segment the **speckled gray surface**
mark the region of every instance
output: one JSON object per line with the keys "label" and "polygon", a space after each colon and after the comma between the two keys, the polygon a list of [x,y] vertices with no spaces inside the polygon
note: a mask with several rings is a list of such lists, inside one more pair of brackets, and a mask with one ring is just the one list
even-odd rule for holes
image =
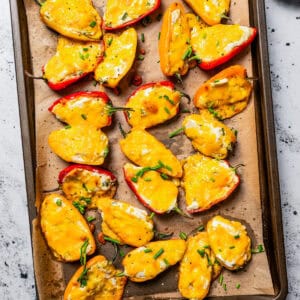
{"label": "speckled gray surface", "polygon": [[[281,189],[283,216],[289,284],[289,294],[288,299],[300,299],[300,209],[299,192],[300,164],[300,103],[298,97],[298,89],[300,74],[300,34],[300,0],[266,0],[266,5],[272,81],[274,104]],[[22,159],[14,67],[9,8],[8,1],[1,0],[2,11],[0,21],[0,109],[1,113],[0,122],[0,217],[0,253],[1,257],[0,278],[0,299],[20,299],[24,300],[35,299],[30,240]]]}

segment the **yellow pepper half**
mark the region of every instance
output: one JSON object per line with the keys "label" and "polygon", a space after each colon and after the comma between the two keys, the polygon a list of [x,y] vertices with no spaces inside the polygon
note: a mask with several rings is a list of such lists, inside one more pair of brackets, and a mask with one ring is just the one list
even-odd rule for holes
{"label": "yellow pepper half", "polygon": [[40,16],[42,20],[48,27],[67,37],[78,40],[85,41],[99,41],[102,35],[101,24],[102,26],[102,20],[95,8],[91,0],[46,0],[41,7],[40,12]]}
{"label": "yellow pepper half", "polygon": [[124,267],[124,274],[129,277],[130,280],[136,282],[143,282],[155,278],[159,274],[167,269],[171,266],[179,262],[183,256],[186,248],[186,241],[179,239],[172,239],[174,240],[157,241],[149,243],[142,247],[133,250],[128,253],[123,260],[122,264]]}
{"label": "yellow pepper half", "polygon": [[86,252],[89,255],[93,254],[96,249],[95,241],[87,223],[84,218],[72,204],[71,202],[61,195],[57,194],[51,194],[46,196],[41,207],[41,227],[49,247],[50,247],[54,255],[58,260],[68,262],[75,261],[80,259],[80,250],[84,242],[88,241]]}
{"label": "yellow pepper half", "polygon": [[128,277],[118,275],[122,272],[116,269],[115,268],[112,263],[107,260],[104,256],[98,255],[89,260],[86,264],[86,280],[82,286],[78,280],[84,271],[84,266],[81,266],[74,274],[68,284],[64,294],[64,300],[95,299],[109,300],[111,299],[116,300],[120,300],[122,297],[124,289]]}
{"label": "yellow pepper half", "polygon": [[245,109],[248,103],[252,89],[252,85],[247,79],[247,71],[243,66],[235,65],[225,69],[214,76],[204,83],[197,91],[194,97],[194,103],[200,110],[207,109],[219,119],[224,119],[229,118]]}
{"label": "yellow pepper half", "polygon": [[217,258],[221,265],[230,270],[237,270],[243,267],[251,258],[251,241],[247,233],[245,226],[239,222],[230,220],[219,216],[214,216],[207,224],[207,231],[210,245]]}
{"label": "yellow pepper half", "polygon": [[227,15],[229,11],[230,5],[231,0],[184,0],[196,13],[198,15],[209,25],[215,25],[221,23],[222,18],[227,18],[226,14]]}
{"label": "yellow pepper half", "polygon": [[163,18],[159,42],[159,46],[160,64],[162,72],[167,76],[178,76],[185,75],[188,71],[189,67],[188,60],[192,53],[192,49],[190,45],[190,32],[187,19],[184,11],[184,7],[180,3],[174,2],[169,6],[164,15]]}
{"label": "yellow pepper half", "polygon": [[133,28],[129,28],[120,35],[112,34],[104,34],[105,50],[105,55],[103,60],[97,67],[95,71],[95,80],[111,88],[115,88],[121,80],[128,72],[132,66],[136,55],[137,39],[137,31]]}

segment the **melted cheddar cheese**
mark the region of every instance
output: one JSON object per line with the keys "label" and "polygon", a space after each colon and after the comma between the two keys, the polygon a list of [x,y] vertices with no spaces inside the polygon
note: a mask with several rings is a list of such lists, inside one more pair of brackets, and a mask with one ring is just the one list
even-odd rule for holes
{"label": "melted cheddar cheese", "polygon": [[144,89],[140,89],[129,98],[127,104],[126,102],[126,107],[133,109],[135,111],[130,111],[126,112],[127,116],[127,120],[130,125],[134,127],[149,128],[162,123],[172,118],[177,115],[179,109],[180,99],[181,97],[180,92],[177,91],[168,86],[161,85],[157,84]]}
{"label": "melted cheddar cheese", "polygon": [[155,8],[157,0],[125,0],[121,1],[111,0],[107,0],[106,9],[104,14],[104,18],[105,26],[108,27],[115,28],[139,18]]}
{"label": "melted cheddar cheese", "polygon": [[105,56],[102,62],[98,66],[95,71],[95,79],[104,85],[111,88],[115,88],[121,80],[128,72],[132,66],[135,58],[136,53],[137,41],[137,31],[133,28],[129,28],[120,35],[112,34],[105,34],[104,38],[105,44]]}
{"label": "melted cheddar cheese", "polygon": [[225,69],[214,76],[204,83],[197,91],[194,97],[194,105],[200,109],[208,109],[217,115],[221,119],[226,119],[242,111],[247,106],[252,89],[252,85],[247,79],[247,73],[245,68],[239,65],[235,65]]}
{"label": "melted cheddar cheese", "polygon": [[207,295],[209,291],[210,285],[212,278],[212,269],[213,263],[211,260],[211,250],[209,245],[207,233],[205,232],[201,232],[194,236],[188,238],[187,243],[187,248],[183,258],[180,264],[179,273],[179,279],[178,286],[179,290],[183,297],[190,299],[195,299],[199,300],[204,299]]}
{"label": "melted cheddar cheese", "polygon": [[232,130],[225,125],[221,122],[216,119],[212,114],[204,110],[200,115],[193,114],[189,115],[184,119],[183,124],[186,136],[192,140],[192,144],[195,149],[199,151],[203,154],[214,158],[223,159],[227,157],[229,151],[231,151],[234,143],[236,142],[236,137]]}
{"label": "melted cheddar cheese", "polygon": [[202,62],[209,62],[220,58],[227,55],[229,53],[235,48],[241,45],[247,41],[253,33],[254,29],[246,26],[234,25],[227,25],[220,24],[212,26],[203,28],[198,31],[196,27],[192,30],[191,39],[191,43],[194,53],[200,58]]}
{"label": "melted cheddar cheese", "polygon": [[206,157],[200,154],[196,154],[187,158],[184,164],[184,173],[182,185],[185,190],[187,210],[191,212],[203,211],[224,200],[229,196],[239,183],[239,179],[234,169],[230,167],[226,161],[219,160]]}
{"label": "melted cheddar cheese", "polygon": [[125,275],[128,276],[131,281],[138,282],[143,282],[155,278],[156,276],[181,260],[184,254],[186,247],[186,242],[183,240],[175,239],[173,240],[158,241],[149,243],[142,247],[133,250],[128,253],[123,260],[122,263],[124,270]]}
{"label": "melted cheddar cheese", "polygon": [[57,260],[69,262],[79,260],[81,247],[86,240],[88,240],[87,254],[90,255],[94,253],[96,249],[94,238],[84,218],[72,204],[72,203],[59,194],[51,194],[46,196],[41,206],[41,227],[48,245],[51,249],[53,254]]}
{"label": "melted cheddar cheese", "polygon": [[91,0],[47,0],[42,4],[40,11],[40,15],[43,22],[52,29],[65,36],[76,40],[89,41],[93,41],[100,40],[102,33],[101,29],[102,19],[94,8]]}
{"label": "melted cheddar cheese", "polygon": [[94,71],[100,60],[103,54],[103,45],[99,42],[84,42],[76,41],[62,37],[59,37],[58,42],[56,54],[50,59],[44,67],[44,73],[43,77],[48,81],[52,83],[59,83],[79,77],[83,74],[89,73]]}
{"label": "melted cheddar cheese", "polygon": [[70,162],[86,164],[91,165],[99,165],[103,164],[105,158],[108,152],[108,139],[106,135],[101,131],[92,126],[66,126],[65,128],[51,132],[49,136],[48,141],[50,147],[52,151],[65,161]]}
{"label": "melted cheddar cheese", "polygon": [[118,237],[117,241],[118,240],[126,244],[136,247],[142,246],[148,242],[152,239],[154,234],[153,229],[153,222],[151,218],[147,215],[146,211],[133,206],[125,202],[120,201],[107,198],[101,198],[96,201],[97,208],[101,211],[102,220],[106,224],[107,228],[106,233],[107,235],[111,230],[114,234],[114,238]]}
{"label": "melted cheddar cheese", "polygon": [[221,23],[222,18],[228,13],[230,6],[230,0],[184,0],[196,13],[198,15],[209,25],[215,25]]}
{"label": "melted cheddar cheese", "polygon": [[172,3],[166,11],[163,18],[160,38],[159,40],[159,44],[160,64],[162,72],[167,76],[172,76],[176,74],[185,75],[188,71],[188,61],[186,60],[185,53],[189,51],[190,45],[190,32],[187,19],[184,10],[183,6],[179,3]]}
{"label": "melted cheddar cheese", "polygon": [[127,181],[129,185],[136,194],[138,198],[145,206],[158,213],[164,213],[169,212],[175,208],[177,203],[178,190],[177,185],[173,181],[166,179],[162,178],[160,173],[156,171],[147,171],[144,175],[140,177],[136,175],[143,168],[137,167],[131,164],[127,163],[124,167],[124,173]]}
{"label": "melted cheddar cheese", "polygon": [[84,267],[82,266],[75,272],[68,284],[64,294],[64,300],[85,300],[89,299],[114,300],[120,300],[122,297],[127,278],[123,276],[122,277],[116,276],[122,272],[114,268],[111,262],[107,261],[104,256],[98,255],[89,260],[86,265],[87,270],[87,280],[86,285],[81,287],[78,279],[83,271]]}
{"label": "melted cheddar cheese", "polygon": [[[83,198],[90,198],[95,196],[100,197],[113,197],[116,191],[116,180],[114,180],[109,176],[103,173],[92,172],[84,169],[76,168],[69,172],[62,182],[61,187],[62,190],[68,199],[73,201],[77,201]],[[89,206],[95,207],[93,202]]]}
{"label": "melted cheddar cheese", "polygon": [[164,165],[157,171],[166,174],[173,177],[180,178],[182,175],[182,169],[181,164],[174,154],[153,136],[144,130],[137,128],[133,128],[126,136],[124,139],[120,140],[120,146],[123,153],[132,161],[136,164],[143,167],[153,167],[159,165],[160,163]]}
{"label": "melted cheddar cheese", "polygon": [[239,222],[226,219],[220,216],[216,216],[207,222],[207,231],[209,239],[209,243],[212,249],[215,254],[218,261],[226,268],[230,270],[236,270],[242,268],[251,258],[251,241],[247,233],[245,226]]}
{"label": "melted cheddar cheese", "polygon": [[78,96],[71,100],[67,99],[62,101],[54,106],[52,112],[55,114],[56,118],[65,123],[72,125],[82,125],[84,126],[88,124],[96,127],[97,128],[102,128],[106,126],[110,123],[110,117],[108,113],[107,103],[101,98],[91,97],[87,95],[81,95],[83,96]]}

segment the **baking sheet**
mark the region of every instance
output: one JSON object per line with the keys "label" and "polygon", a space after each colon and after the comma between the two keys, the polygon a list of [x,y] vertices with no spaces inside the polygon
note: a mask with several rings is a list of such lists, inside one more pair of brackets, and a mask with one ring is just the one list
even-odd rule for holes
{"label": "baking sheet", "polygon": [[[255,114],[255,104],[257,100],[252,99],[246,111],[225,123],[239,130],[238,145],[230,161],[232,165],[243,163],[247,166],[241,171],[242,179],[241,187],[229,200],[206,213],[197,215],[192,222],[176,215],[165,218],[155,218],[159,231],[174,231],[176,236],[180,230],[188,232],[210,216],[219,213],[239,219],[244,220],[253,233],[252,237],[254,244],[262,243],[261,186],[259,180],[258,153],[252,149],[258,149],[257,144]],[[47,111],[48,106],[60,95],[51,91],[44,82],[35,81],[36,136],[38,175],[41,192],[57,189],[57,174],[66,164],[49,151],[47,144],[47,137],[52,130],[63,126]],[[273,295],[274,291],[265,253],[254,256],[252,261],[244,271],[236,273],[225,272],[224,276],[228,289],[227,294],[215,281],[211,290],[211,295],[254,295],[258,294]],[[36,276],[41,299],[58,298],[64,288],[64,278],[68,280],[76,265],[62,264],[53,261],[45,245],[38,226],[33,226],[33,238],[34,244]],[[56,34],[48,30],[39,20],[38,7],[33,1],[25,1],[34,74],[40,74],[41,67],[55,51],[56,43]],[[138,32],[144,32],[146,41],[142,46],[146,51],[145,61],[136,63],[135,69],[143,76],[144,82],[164,79],[159,68],[157,52],[157,36],[160,26],[160,22],[154,21],[146,28],[140,27]],[[118,176],[120,187],[116,198],[121,199],[117,196],[122,194],[122,199],[140,206],[124,182],[123,176],[120,168],[125,160],[118,147],[117,140],[121,137],[116,125],[106,131],[110,138],[112,153],[106,165]],[[128,286],[125,295],[147,295],[151,293],[168,293],[168,297],[176,288],[176,278],[171,269],[157,281],[142,285]],[[193,152],[188,140],[182,136],[170,141],[167,137],[168,133],[179,127],[181,118],[167,125],[163,125],[150,131],[167,144],[181,159]],[[211,75],[197,69],[192,70],[184,82],[184,90],[192,96],[200,84]],[[247,0],[232,4],[231,16],[234,22],[245,25],[249,24]],[[245,52],[229,64],[240,63],[247,67],[249,76],[252,75],[250,54]],[[124,80],[121,96],[117,97],[110,94],[114,104],[119,105],[124,103],[131,89]],[[81,90],[93,90],[98,89],[88,82],[84,81],[65,90],[63,94]],[[125,124],[122,114],[118,114],[115,119]],[[241,288],[236,291],[235,286],[237,282],[241,284]],[[172,1],[163,1],[163,7],[167,6]],[[97,2],[101,8],[101,0]],[[108,254],[112,249],[107,249]]]}

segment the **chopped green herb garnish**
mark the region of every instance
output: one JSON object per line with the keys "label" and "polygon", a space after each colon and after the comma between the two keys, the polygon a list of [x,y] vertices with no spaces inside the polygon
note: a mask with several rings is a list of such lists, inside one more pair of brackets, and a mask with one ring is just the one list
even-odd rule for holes
{"label": "chopped green herb garnish", "polygon": [[62,200],[61,199],[57,199],[56,202],[57,207],[58,206],[62,206]]}
{"label": "chopped green herb garnish", "polygon": [[153,257],[155,259],[156,259],[161,256],[164,252],[164,249],[162,248],[158,250]]}
{"label": "chopped green herb garnish", "polygon": [[111,38],[109,38],[107,42],[108,46],[110,46],[112,44],[113,40],[112,36]]}
{"label": "chopped green herb garnish", "polygon": [[205,229],[204,225],[200,225],[197,229],[197,231],[201,231],[200,232],[204,230]]}
{"label": "chopped green herb garnish", "polygon": [[175,105],[175,102],[171,99],[167,96],[169,95],[163,95],[163,98],[173,105]]}
{"label": "chopped green herb garnish", "polygon": [[205,253],[205,250],[201,249],[197,249],[198,254],[202,257],[204,257]]}
{"label": "chopped green herb garnish", "polygon": [[141,33],[141,40],[144,44],[145,40],[145,36],[144,33]]}
{"label": "chopped green herb garnish", "polygon": [[234,249],[236,247],[232,245],[232,246],[229,247],[229,249]]}
{"label": "chopped green herb garnish", "polygon": [[240,235],[238,234],[233,237],[236,239],[240,238]]}
{"label": "chopped green herb garnish", "polygon": [[124,20],[128,17],[128,13],[126,12],[125,11],[121,18],[123,20]]}
{"label": "chopped green herb garnish", "polygon": [[242,286],[239,284],[240,283],[236,284],[236,289],[238,289]]}
{"label": "chopped green herb garnish", "polygon": [[169,109],[166,107],[164,107],[165,112],[170,115],[171,114]]}
{"label": "chopped green herb garnish", "polygon": [[89,26],[93,28],[94,27],[95,27],[97,23],[95,22],[97,21],[92,21]]}
{"label": "chopped green herb garnish", "polygon": [[120,248],[119,253],[120,257],[124,257],[125,255],[124,251],[121,249]]}
{"label": "chopped green herb garnish", "polygon": [[104,240],[110,242],[114,244],[120,244],[120,241],[117,240],[106,236],[105,235]]}
{"label": "chopped green herb garnish", "polygon": [[153,218],[155,215],[154,211],[153,213],[152,211],[149,217],[150,219],[154,219]]}
{"label": "chopped green herb garnish", "polygon": [[169,266],[170,264],[166,258],[163,259],[163,260],[166,266]]}
{"label": "chopped green herb garnish", "polygon": [[153,180],[151,178],[142,178],[145,180],[143,181],[150,182]]}
{"label": "chopped green herb garnish", "polygon": [[184,60],[191,57],[192,52],[192,48],[190,45],[188,48],[184,53],[182,57],[182,60]]}
{"label": "chopped green herb garnish", "polygon": [[81,214],[84,214],[85,213],[86,205],[82,204],[78,201],[75,201],[72,203],[74,207],[78,209]]}
{"label": "chopped green herb garnish", "polygon": [[169,134],[169,138],[172,138],[178,135],[185,130],[185,127],[182,127],[178,129]]}
{"label": "chopped green herb garnish", "polygon": [[160,177],[165,180],[169,180],[169,176],[163,173],[162,174],[161,172]]}
{"label": "chopped green herb garnish", "polygon": [[208,179],[212,182],[215,182],[215,178],[212,177]]}
{"label": "chopped green herb garnish", "polygon": [[160,40],[161,32],[159,32],[158,35],[158,40]]}
{"label": "chopped green herb garnish", "polygon": [[221,120],[222,120],[222,117],[218,115],[218,114],[212,107],[208,107],[208,110],[216,119]]}
{"label": "chopped green herb garnish", "polygon": [[70,129],[71,127],[71,125],[68,125],[63,128],[67,129]]}
{"label": "chopped green herb garnish", "polygon": [[144,249],[144,253],[148,253],[153,252],[153,250],[149,248],[145,248],[147,249]]}
{"label": "chopped green herb garnish", "polygon": [[81,114],[82,119],[87,120],[87,116],[85,114]]}
{"label": "chopped green herb garnish", "polygon": [[211,247],[208,245],[204,245],[203,248],[205,249],[209,249]]}
{"label": "chopped green herb garnish", "polygon": [[167,239],[173,236],[174,233],[173,232],[169,233],[165,233],[155,232],[155,235],[156,239],[160,240]]}
{"label": "chopped green herb garnish", "polygon": [[183,240],[187,240],[187,234],[183,232],[180,232],[179,237]]}
{"label": "chopped green herb garnish", "polygon": [[124,272],[119,272],[121,273],[118,273],[114,276],[118,277],[121,277],[126,276]]}
{"label": "chopped green herb garnish", "polygon": [[222,286],[223,284],[224,277],[222,273],[219,277],[219,281],[218,279],[220,285]]}
{"label": "chopped green herb garnish", "polygon": [[84,268],[82,272],[77,280],[80,284],[81,287],[83,287],[87,285],[87,275],[88,269],[86,268],[86,264],[87,248],[89,244],[88,238],[83,244],[80,249],[80,262],[83,267],[84,265]]}
{"label": "chopped green herb garnish", "polygon": [[85,183],[83,183],[82,186],[87,192],[89,191]]}
{"label": "chopped green herb garnish", "polygon": [[257,247],[257,249],[251,249],[251,253],[255,254],[264,252],[264,250],[263,245],[259,244]]}
{"label": "chopped green herb garnish", "polygon": [[96,220],[96,218],[92,216],[88,216],[87,219],[88,222],[92,222],[92,221]]}
{"label": "chopped green herb garnish", "polygon": [[140,54],[138,56],[138,60],[142,60],[140,61],[144,60],[144,55]]}
{"label": "chopped green herb garnish", "polygon": [[103,157],[106,157],[107,156],[109,152],[109,148],[107,146],[103,151]]}
{"label": "chopped green herb garnish", "polygon": [[90,49],[88,48],[83,48],[83,51],[88,51]]}
{"label": "chopped green herb garnish", "polygon": [[223,287],[224,291],[227,291],[227,286],[224,282]]}

